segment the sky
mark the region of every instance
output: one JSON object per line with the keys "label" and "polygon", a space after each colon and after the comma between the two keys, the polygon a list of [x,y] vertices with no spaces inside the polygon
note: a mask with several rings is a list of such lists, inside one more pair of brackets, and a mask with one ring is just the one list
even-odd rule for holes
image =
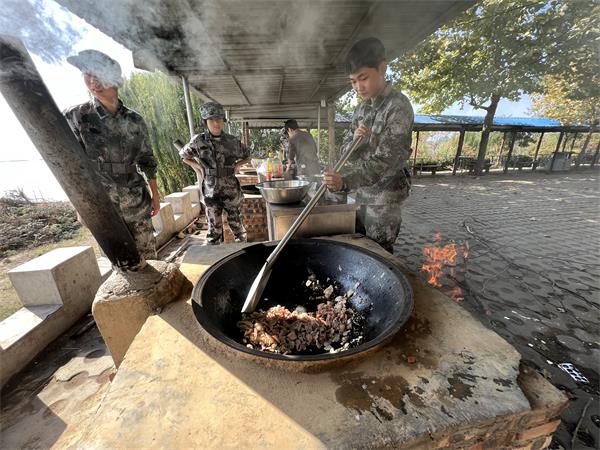
{"label": "sky", "polygon": [[[2,142],[0,149],[0,197],[7,191],[21,188],[31,199],[66,200],[67,197],[15,116],[2,95],[0,95],[0,123],[2,123]],[[60,110],[89,100],[89,95],[83,81],[81,72],[63,59],[60,64],[47,63],[34,53],[30,53],[35,64]],[[85,49],[96,49],[108,54],[120,63],[125,76],[129,76],[134,69],[131,52],[77,16],[67,11],[52,0],[45,0],[44,2],[49,13],[61,20],[70,21],[81,33],[82,38],[73,46],[72,54]]]}
{"label": "sky", "polygon": [[[0,120],[3,140],[0,149],[0,196],[9,190],[22,189],[31,199],[46,200],[67,200],[66,196],[3,97],[0,94]],[[126,78],[134,69],[131,52],[77,16],[67,11],[52,0],[42,0],[47,12],[59,21],[69,23],[81,33],[81,39],[73,45],[72,54],[85,49],[96,49],[108,54],[120,63]],[[89,97],[79,70],[69,64],[64,59],[59,63],[53,64],[43,61],[37,54],[31,53],[32,58],[60,110],[87,101]],[[528,97],[524,97],[518,102],[500,101],[496,116],[522,117],[527,115],[531,104]],[[442,113],[444,114],[467,115],[484,115],[484,111],[467,106],[462,111],[457,103]]]}

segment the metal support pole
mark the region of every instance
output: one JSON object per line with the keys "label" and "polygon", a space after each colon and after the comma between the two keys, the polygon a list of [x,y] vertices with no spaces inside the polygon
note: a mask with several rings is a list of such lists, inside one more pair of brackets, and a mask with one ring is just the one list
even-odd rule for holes
{"label": "metal support pole", "polygon": [[[182,81],[186,111],[187,118],[189,131],[190,135],[190,140],[195,135],[193,115],[193,111],[190,92],[189,87],[189,83],[186,77],[182,76]],[[198,169],[194,168],[193,169],[195,173],[198,186],[199,197],[203,205],[204,201],[202,190],[203,180],[203,175]]]}
{"label": "metal support pole", "polygon": [[537,164],[537,159],[541,145],[544,136],[544,132],[541,132],[536,148],[536,149],[533,160],[532,167],[532,171],[535,171]]}
{"label": "metal support pole", "polygon": [[328,153],[329,157],[329,163],[328,167],[332,167],[337,159],[336,157],[335,134],[335,104],[332,100],[327,106],[328,120],[328,139],[329,149]]}
{"label": "metal support pole", "polygon": [[321,106],[319,103],[317,114],[317,153],[321,152],[320,151],[320,141],[321,121]]}
{"label": "metal support pole", "polygon": [[243,124],[243,142],[247,149],[249,146],[249,125],[247,121],[244,121]]}
{"label": "metal support pole", "polygon": [[460,131],[459,139],[455,156],[453,168],[452,175],[455,175],[459,161],[459,159],[461,155],[464,142],[465,135],[465,131],[464,129]]}
{"label": "metal support pole", "polygon": [[416,134],[416,141],[413,159],[413,175],[416,176],[417,174],[416,162],[418,150],[419,138],[419,131],[417,131]]}
{"label": "metal support pole", "polygon": [[190,136],[191,139],[194,135],[194,127],[193,112],[191,98],[189,88],[189,83],[186,77],[182,75],[182,83],[183,87],[184,97],[186,108],[187,118]]}
{"label": "metal support pole", "polygon": [[573,153],[574,146],[579,133],[577,132],[575,133],[574,133],[571,145],[570,152]]}
{"label": "metal support pole", "polygon": [[500,148],[495,165],[495,166],[499,166],[501,162],[501,158],[503,153],[504,147],[504,146],[506,139],[507,132],[505,132],[503,133],[502,142]]}
{"label": "metal support pole", "polygon": [[560,132],[559,138],[552,158],[550,167],[549,171],[552,172],[553,170],[554,165],[556,157],[557,154],[560,148],[560,146],[562,142],[564,134],[564,132]]}
{"label": "metal support pole", "polygon": [[93,163],[86,155],[51,96],[23,44],[16,38],[0,35],[0,91],[77,211],[112,264],[118,267],[134,269],[140,265],[140,258],[135,242],[121,215],[102,186],[97,170]]}
{"label": "metal support pole", "polygon": [[600,141],[598,144],[595,152],[594,157],[591,163],[591,167],[594,167],[597,162],[598,162],[598,158],[600,153]]}
{"label": "metal support pole", "polygon": [[504,166],[503,173],[507,173],[510,160],[512,156],[513,151],[516,139],[516,135],[517,133],[516,131],[512,131],[511,136],[511,140],[509,145],[509,149]]}
{"label": "metal support pole", "polygon": [[566,131],[565,134],[562,147],[562,152],[565,152],[566,145],[568,141],[569,137],[569,135]]}

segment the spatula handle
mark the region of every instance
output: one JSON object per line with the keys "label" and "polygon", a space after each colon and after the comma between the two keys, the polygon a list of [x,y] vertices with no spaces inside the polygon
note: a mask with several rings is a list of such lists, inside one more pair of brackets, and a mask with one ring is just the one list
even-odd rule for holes
{"label": "spatula handle", "polygon": [[[273,251],[266,260],[267,267],[270,268],[277,258],[282,249],[293,236],[325,192],[328,187],[323,183],[312,198],[292,224]],[[351,155],[360,145],[364,140],[360,138],[352,142],[352,144],[340,158],[337,162],[333,170],[337,173],[347,161]]]}

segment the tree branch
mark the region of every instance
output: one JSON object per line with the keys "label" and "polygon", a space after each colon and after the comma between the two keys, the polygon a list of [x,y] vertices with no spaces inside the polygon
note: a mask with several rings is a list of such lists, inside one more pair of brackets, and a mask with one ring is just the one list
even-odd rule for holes
{"label": "tree branch", "polygon": [[470,96],[470,100],[469,104],[474,107],[478,109],[489,110],[489,107],[484,106],[476,103],[474,98],[471,94]]}

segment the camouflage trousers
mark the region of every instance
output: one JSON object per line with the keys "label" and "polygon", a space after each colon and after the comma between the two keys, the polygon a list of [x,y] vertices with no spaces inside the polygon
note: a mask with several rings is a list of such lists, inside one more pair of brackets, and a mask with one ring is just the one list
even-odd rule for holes
{"label": "camouflage trousers", "polygon": [[208,224],[207,244],[220,244],[223,240],[223,220],[222,218],[223,212],[226,212],[229,226],[234,235],[236,242],[246,242],[247,238],[246,231],[243,222],[239,204],[232,204],[228,202],[220,203],[215,203],[205,204],[205,212]]}
{"label": "camouflage trousers", "polygon": [[141,257],[145,259],[157,259],[156,244],[151,218],[151,212],[152,206],[150,194],[146,186],[117,186],[113,185],[108,187],[109,196],[124,220],[135,241],[137,249]]}
{"label": "camouflage trousers", "polygon": [[[154,229],[152,225],[151,219],[139,221],[128,221],[127,218],[124,218],[127,226],[132,234],[133,237],[140,256],[147,260],[156,260],[157,258],[156,243],[154,235]],[[151,208],[147,214],[150,215]]]}
{"label": "camouflage trousers", "polygon": [[400,230],[402,220],[401,215],[401,203],[396,204],[378,205],[361,205],[357,211],[356,220],[356,232],[363,234],[376,242],[387,251],[393,254],[393,245],[396,240]]}

